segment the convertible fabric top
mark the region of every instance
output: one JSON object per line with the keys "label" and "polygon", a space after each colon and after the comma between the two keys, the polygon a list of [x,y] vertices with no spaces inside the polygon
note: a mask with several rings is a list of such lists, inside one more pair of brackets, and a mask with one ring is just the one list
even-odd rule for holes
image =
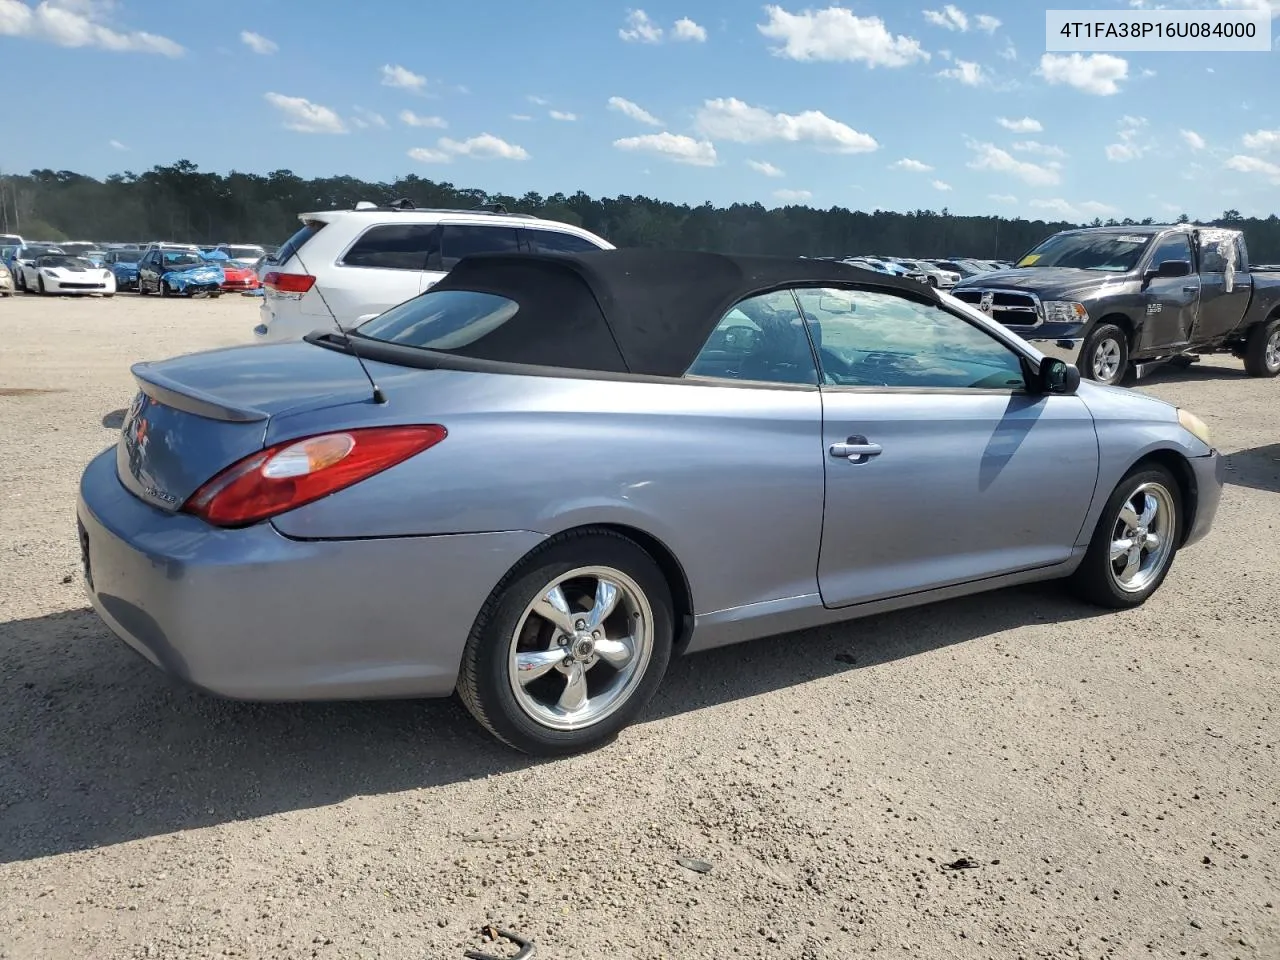
{"label": "convertible fabric top", "polygon": [[498,253],[473,255],[460,261],[431,291],[460,290],[489,293],[516,301],[521,309],[510,320],[469,345],[443,352],[477,359],[608,372],[679,377],[688,369],[719,322],[734,304],[754,295],[792,286],[854,286],[897,291],[926,302],[941,302],[933,289],[908,279],[885,275],[833,261],[634,248],[569,254]]}

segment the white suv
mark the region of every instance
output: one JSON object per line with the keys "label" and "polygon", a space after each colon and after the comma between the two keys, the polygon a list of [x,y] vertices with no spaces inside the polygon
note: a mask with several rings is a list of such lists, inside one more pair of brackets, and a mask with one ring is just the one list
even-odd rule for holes
{"label": "white suv", "polygon": [[314,330],[333,327],[336,319],[348,327],[426,291],[463,257],[484,252],[576,252],[613,248],[608,242],[583,229],[526,215],[506,213],[504,209],[462,210],[419,209],[401,201],[384,207],[361,201],[354,210],[332,210],[300,214],[303,225],[260,269],[263,282],[261,323],[253,329],[256,341],[264,342],[298,339]]}

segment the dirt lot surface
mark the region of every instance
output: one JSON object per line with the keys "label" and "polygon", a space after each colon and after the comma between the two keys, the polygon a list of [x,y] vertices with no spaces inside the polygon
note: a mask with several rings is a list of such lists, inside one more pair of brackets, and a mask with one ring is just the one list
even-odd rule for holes
{"label": "dirt lot surface", "polygon": [[[597,754],[535,763],[491,743],[453,702],[262,706],[221,701],[175,686],[112,637],[85,604],[74,525],[74,494],[84,463],[113,440],[132,392],[130,362],[245,341],[256,318],[256,300],[160,301],[121,295],[110,301],[0,299],[0,958],[346,957],[447,958],[487,946],[478,931],[489,921],[534,937],[544,958],[905,957],[929,958],[1280,957],[1280,653],[1280,382],[1247,379],[1231,358],[1157,375],[1141,388],[1201,413],[1230,457],[1231,481],[1212,537],[1180,555],[1163,590],[1138,612],[1104,616],[1043,585],[694,656],[676,664],[644,721]],[[682,868],[679,857],[709,861],[709,874]]]}

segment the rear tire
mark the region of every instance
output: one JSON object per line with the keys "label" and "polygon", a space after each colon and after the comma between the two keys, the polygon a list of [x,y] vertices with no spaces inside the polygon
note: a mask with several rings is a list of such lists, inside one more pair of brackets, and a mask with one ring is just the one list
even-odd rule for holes
{"label": "rear tire", "polygon": [[1181,491],[1173,475],[1165,467],[1153,464],[1134,469],[1119,483],[1104,507],[1085,557],[1069,582],[1073,591],[1084,600],[1111,609],[1135,608],[1145,602],[1162,584],[1176,555],[1181,537],[1183,520]]}
{"label": "rear tire", "polygon": [[157,280],[157,293],[162,298],[168,297],[172,295],[170,289],[162,277]]}
{"label": "rear tire", "polygon": [[476,720],[497,739],[521,752],[545,756],[573,754],[608,742],[647,706],[660,684],[671,655],[674,636],[673,607],[669,588],[659,566],[638,544],[610,530],[582,530],[553,538],[513,569],[493,590],[477,617],[463,653],[457,685],[457,694]]}
{"label": "rear tire", "polygon": [[1129,369],[1129,350],[1128,337],[1122,329],[1113,324],[1099,324],[1087,337],[1080,352],[1079,369],[1084,377],[1108,385],[1119,385],[1125,378]]}
{"label": "rear tire", "polygon": [[1254,326],[1250,329],[1246,342],[1243,359],[1247,373],[1252,377],[1272,378],[1280,374],[1280,315]]}

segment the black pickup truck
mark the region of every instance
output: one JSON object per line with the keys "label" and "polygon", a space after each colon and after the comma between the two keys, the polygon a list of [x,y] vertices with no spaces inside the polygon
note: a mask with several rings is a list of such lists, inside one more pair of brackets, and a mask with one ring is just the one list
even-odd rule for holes
{"label": "black pickup truck", "polygon": [[1249,265],[1245,240],[1240,231],[1191,225],[1086,228],[1055,233],[1020,259],[1012,269],[971,277],[958,284],[951,293],[1002,323],[1042,352],[1078,365],[1083,376],[1107,384],[1118,384],[1131,373],[1139,378],[1153,366],[1167,361],[1193,362],[1203,353],[1228,352],[1243,360],[1249,375],[1274,378],[1280,371],[1280,270]]}

